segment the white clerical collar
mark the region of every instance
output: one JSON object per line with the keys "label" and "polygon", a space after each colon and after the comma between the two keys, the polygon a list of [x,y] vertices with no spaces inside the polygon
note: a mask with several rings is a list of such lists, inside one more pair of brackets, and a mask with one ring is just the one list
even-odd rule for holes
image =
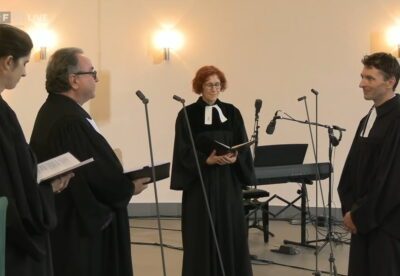
{"label": "white clerical collar", "polygon": [[90,118],[86,118],[87,120],[96,131],[100,134],[101,134],[100,130],[94,120]]}
{"label": "white clerical collar", "polygon": [[227,119],[224,115],[221,109],[218,105],[214,104],[216,105],[209,105],[205,106],[205,111],[204,124],[207,125],[211,125],[212,123],[212,111],[214,107],[218,112],[220,120],[223,123],[227,121]]}
{"label": "white clerical collar", "polygon": [[368,137],[371,129],[375,121],[377,116],[376,109],[375,107],[372,107],[367,118],[366,117],[367,122],[364,129],[361,133],[360,136],[363,137]]}

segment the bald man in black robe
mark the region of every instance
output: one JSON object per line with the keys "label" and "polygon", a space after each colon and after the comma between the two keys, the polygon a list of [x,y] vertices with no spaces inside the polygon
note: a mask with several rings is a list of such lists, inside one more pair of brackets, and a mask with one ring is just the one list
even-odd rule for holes
{"label": "bald man in black robe", "polygon": [[376,53],[365,57],[362,61],[364,66],[361,76],[360,88],[362,88],[365,100],[372,100],[374,104],[370,111],[360,122],[351,148],[346,161],[338,188],[344,219],[344,224],[352,234],[350,248],[349,269],[348,276],[400,276],[400,96],[394,93],[400,77],[400,67],[398,61],[393,56],[383,53]]}

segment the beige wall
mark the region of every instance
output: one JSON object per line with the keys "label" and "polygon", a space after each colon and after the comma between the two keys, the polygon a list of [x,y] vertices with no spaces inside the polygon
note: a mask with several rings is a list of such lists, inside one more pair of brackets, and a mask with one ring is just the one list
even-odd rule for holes
{"label": "beige wall", "polygon": [[[396,0],[290,0],[275,1],[265,0],[240,1],[236,0],[112,0],[40,0],[26,1],[2,1],[0,10],[13,12],[15,19],[13,23],[27,29],[31,24],[30,19],[43,14],[51,21],[51,28],[59,34],[58,47],[79,46],[91,57],[101,76],[96,100],[86,106],[113,147],[121,148],[124,164],[133,167],[148,164],[150,159],[148,149],[144,110],[144,106],[134,94],[139,88],[150,100],[149,107],[154,153],[156,162],[171,159],[175,117],[181,105],[171,99],[173,94],[183,96],[189,104],[197,98],[191,91],[190,82],[196,69],[205,64],[214,64],[225,72],[230,86],[220,99],[233,103],[241,110],[250,136],[253,127],[254,101],[257,97],[264,101],[260,116],[260,144],[310,142],[307,126],[279,120],[273,137],[265,135],[265,129],[275,110],[280,109],[301,120],[306,119],[304,104],[297,101],[298,97],[306,95],[311,116],[315,120],[315,98],[310,92],[311,87],[319,91],[319,121],[324,124],[335,124],[347,129],[335,155],[334,206],[340,206],[336,191],[342,167],[359,119],[367,110],[371,104],[363,100],[358,84],[362,56],[376,49],[377,43],[371,39],[377,37],[400,16],[400,2]],[[16,110],[26,135],[30,136],[36,112],[45,98],[44,81],[45,62],[32,60],[28,67],[28,75],[14,91],[5,93],[6,99]],[[172,56],[169,63],[154,63],[151,45],[151,34],[165,22],[173,23],[185,36],[184,48]],[[159,186],[159,202],[180,202],[180,193],[169,191],[169,181],[160,181]],[[269,186],[268,190],[289,199],[295,197],[297,186],[292,184]],[[319,130],[319,161],[327,161],[327,134],[325,130]],[[136,202],[154,202],[154,194],[151,188],[136,198]],[[314,185],[310,193],[310,204],[315,205]],[[313,162],[311,146],[308,151],[307,162]],[[326,196],[327,181],[322,181]]]}

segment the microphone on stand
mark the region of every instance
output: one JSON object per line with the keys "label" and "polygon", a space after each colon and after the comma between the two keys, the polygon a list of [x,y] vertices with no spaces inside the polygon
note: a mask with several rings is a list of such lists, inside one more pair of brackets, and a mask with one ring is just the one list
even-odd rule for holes
{"label": "microphone on stand", "polygon": [[147,104],[149,101],[139,89],[138,91],[137,89],[136,94],[143,103],[143,104]]}
{"label": "microphone on stand", "polygon": [[311,89],[311,92],[315,95],[317,96],[319,93],[317,90],[313,89]]}
{"label": "microphone on stand", "polygon": [[255,102],[255,116],[254,131],[252,137],[253,137],[255,141],[254,146],[254,152],[256,147],[257,149],[258,143],[258,134],[259,124],[258,126],[259,118],[259,113],[261,109],[262,105],[262,100],[260,99],[256,99]]}
{"label": "microphone on stand", "polygon": [[262,100],[260,99],[256,99],[255,102],[255,113],[257,117],[261,109],[262,105]]}
{"label": "microphone on stand", "polygon": [[150,127],[148,111],[147,105],[149,101],[145,96],[140,90],[136,90],[136,94],[143,103],[145,108],[146,122],[148,136],[149,150],[151,162],[151,168],[153,183],[156,205],[156,209],[158,228],[159,237],[162,263],[162,267],[163,275],[166,276],[165,256],[164,255],[164,246],[161,228],[161,221],[160,217],[159,204],[157,188],[155,173],[155,170],[153,154],[152,143]]}
{"label": "microphone on stand", "polygon": [[297,99],[298,101],[302,101],[306,99],[306,96],[303,96]]}
{"label": "microphone on stand", "polygon": [[333,125],[332,128],[336,130],[342,131],[346,131],[346,129],[340,127],[335,125]]}
{"label": "microphone on stand", "polygon": [[282,117],[278,116],[277,115],[279,111],[280,110],[276,111],[273,118],[268,125],[266,129],[266,133],[270,135],[272,135],[275,129],[276,124],[276,120],[281,118]]}
{"label": "microphone on stand", "polygon": [[183,105],[185,103],[185,99],[182,98],[176,95],[173,95],[173,99],[177,101],[182,103]]}

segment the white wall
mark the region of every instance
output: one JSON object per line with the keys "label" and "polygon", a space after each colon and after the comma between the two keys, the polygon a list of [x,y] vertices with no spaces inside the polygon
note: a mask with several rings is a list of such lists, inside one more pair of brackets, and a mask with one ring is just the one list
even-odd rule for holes
{"label": "white wall", "polygon": [[[319,91],[319,121],[324,124],[335,124],[347,129],[335,155],[334,203],[339,206],[336,188],[345,159],[359,119],[368,109],[371,104],[363,100],[361,91],[358,87],[362,56],[375,50],[373,38],[394,23],[395,18],[400,16],[400,3],[396,0],[339,0],[335,1],[323,0],[283,1],[259,0],[246,1],[232,0],[139,0],[135,1],[121,0],[57,0],[15,1],[3,1],[0,10],[13,12],[17,25],[27,29],[32,23],[28,20],[44,13],[51,22],[51,28],[59,34],[58,47],[75,46],[83,48],[100,72],[100,81],[96,99],[86,106],[95,119],[112,146],[122,150],[124,163],[132,167],[150,163],[145,122],[144,106],[134,94],[138,88],[150,99],[149,108],[155,161],[171,160],[175,119],[181,105],[171,99],[173,94],[181,95],[190,103],[197,98],[191,91],[191,81],[196,70],[202,65],[211,64],[218,66],[226,73],[229,88],[221,96],[222,100],[235,104],[242,112],[250,136],[253,127],[254,113],[254,99],[259,98],[264,101],[260,116],[260,144],[310,142],[307,126],[279,120],[273,136],[265,135],[265,129],[275,110],[280,109],[301,120],[306,120],[304,104],[297,101],[298,97],[306,95],[311,117],[315,121],[315,98],[310,92],[311,87]],[[5,93],[6,100],[15,108],[27,137],[30,136],[36,112],[45,98],[44,81],[45,62],[32,60],[28,67],[28,75],[14,91]],[[151,43],[151,35],[165,22],[173,23],[185,36],[185,44],[182,50],[172,55],[169,62],[155,63]],[[159,202],[180,202],[180,192],[169,191],[169,181],[160,181],[159,186]],[[295,184],[263,187],[288,199],[295,197],[297,188]],[[327,161],[328,136],[325,130],[319,130],[319,161]],[[154,202],[153,189],[149,189],[141,195],[135,198],[135,202]],[[310,204],[315,205],[314,185],[310,194]],[[311,146],[308,151],[307,162],[313,162]],[[323,181],[323,187],[327,187],[327,181]]]}

